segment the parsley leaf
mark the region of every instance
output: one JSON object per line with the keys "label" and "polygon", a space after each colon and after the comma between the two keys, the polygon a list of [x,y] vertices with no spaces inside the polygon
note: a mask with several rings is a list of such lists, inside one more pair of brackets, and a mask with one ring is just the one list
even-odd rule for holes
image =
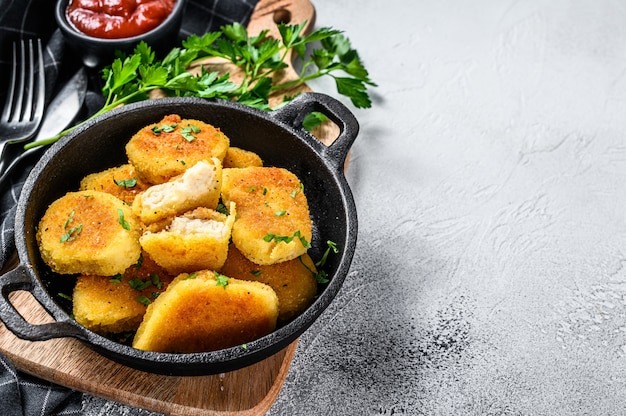
{"label": "parsley leaf", "polygon": [[302,124],[305,129],[310,132],[316,127],[320,126],[321,124],[329,119],[327,116],[322,113],[318,112],[312,112],[307,114],[304,119]]}
{"label": "parsley leaf", "polygon": [[136,186],[138,181],[137,178],[128,178],[130,179],[117,180],[113,179],[114,183],[118,186],[125,188],[132,188]]}
{"label": "parsley leaf", "polygon": [[149,279],[145,281],[139,278],[136,277],[128,281],[128,285],[135,290],[140,291],[146,289],[152,285],[152,283]]}
{"label": "parsley leaf", "polygon": [[141,295],[137,297],[136,296],[136,300],[146,306],[148,306],[151,304],[151,300],[146,296],[145,295]]}
{"label": "parsley leaf", "polygon": [[118,214],[118,220],[119,222],[125,230],[130,230],[131,228],[129,222],[125,220],[123,210],[118,208],[117,210]]}
{"label": "parsley leaf", "polygon": [[337,245],[333,241],[329,240],[327,242],[327,248],[322,257],[319,261],[315,264],[317,268],[321,268],[325,265],[329,255],[331,251],[336,254],[339,252]]}
{"label": "parsley leaf", "polygon": [[81,232],[83,227],[81,223],[78,227],[73,227],[69,229],[66,233],[61,236],[60,241],[62,243],[63,243],[75,240]]}
{"label": "parsley leaf", "polygon": [[181,135],[189,142],[193,142],[196,138],[195,134],[199,133],[201,130],[198,126],[189,124],[181,130]]}
{"label": "parsley leaf", "polygon": [[158,274],[157,273],[154,273],[150,274],[150,280],[153,286],[154,286],[158,289],[162,289],[163,287],[163,282],[161,282]]}
{"label": "parsley leaf", "polygon": [[117,274],[113,276],[112,276],[109,282],[118,284],[121,283],[123,276],[123,274]]}
{"label": "parsley leaf", "polygon": [[298,238],[303,246],[307,249],[311,247],[310,243],[306,239],[306,238],[302,236],[299,230],[291,236],[283,236],[269,233],[263,237],[264,241],[269,242],[273,241],[277,243],[284,242],[288,244],[292,242],[294,238]]}
{"label": "parsley leaf", "polygon": [[214,275],[217,282],[216,284],[217,286],[221,286],[225,289],[228,284],[229,278],[215,271],[214,270]]}
{"label": "parsley leaf", "polygon": [[158,126],[156,125],[151,128],[151,130],[155,135],[159,135],[163,132],[167,133],[170,132],[174,131],[178,125],[175,123],[169,125],[165,124]]}

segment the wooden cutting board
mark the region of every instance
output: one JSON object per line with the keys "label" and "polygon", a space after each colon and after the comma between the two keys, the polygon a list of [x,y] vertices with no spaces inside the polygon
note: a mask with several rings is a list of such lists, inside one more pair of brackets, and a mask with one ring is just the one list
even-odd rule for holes
{"label": "wooden cutting board", "polygon": [[[0,322],[0,350],[20,370],[57,384],[100,397],[156,412],[171,415],[263,415],[269,410],[279,393],[285,379],[297,345],[297,340],[280,352],[258,363],[236,371],[210,376],[187,377],[165,376],[142,372],[116,363],[98,354],[76,339],[66,338],[35,342],[21,340],[15,336]],[[313,27],[315,16],[314,6],[307,0],[261,0],[256,7],[248,27],[250,34],[256,34],[265,28],[277,36],[276,23],[298,24],[306,21],[308,31]],[[32,324],[51,323],[52,319],[28,292],[13,292],[10,299],[18,311]],[[324,142],[332,141],[335,129],[317,131],[316,135]],[[300,86],[299,91],[309,90],[307,86]],[[288,69],[283,76],[291,76]]]}

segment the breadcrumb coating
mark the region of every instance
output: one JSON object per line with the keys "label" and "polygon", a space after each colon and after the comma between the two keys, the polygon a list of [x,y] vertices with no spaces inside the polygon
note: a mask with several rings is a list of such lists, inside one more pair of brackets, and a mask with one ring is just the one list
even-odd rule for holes
{"label": "breadcrumb coating", "polygon": [[251,167],[247,168],[233,168],[223,169],[222,198],[225,203],[236,202],[238,215],[232,230],[232,240],[235,245],[250,261],[262,265],[268,265],[296,258],[306,253],[312,237],[312,225],[307,201],[302,184],[296,175],[284,168],[270,167]]}
{"label": "breadcrumb coating", "polygon": [[223,168],[234,168],[257,167],[263,167],[263,162],[260,156],[254,152],[243,149],[236,147],[230,146],[224,158],[223,163]]}
{"label": "breadcrumb coating", "polygon": [[215,272],[203,270],[192,274],[180,274],[169,286],[149,307],[133,341],[133,347],[137,349],[160,352],[184,353],[212,351],[243,344],[262,337],[275,329],[278,315],[278,298],[270,286],[258,282],[242,281],[228,277],[227,284],[218,280]]}
{"label": "breadcrumb coating", "polygon": [[61,274],[71,274],[80,273],[110,276],[123,272],[130,266],[136,263],[140,255],[139,237],[143,231],[140,221],[136,218],[128,204],[110,194],[98,191],[70,192],[53,202],[48,208],[39,223],[36,236],[42,258],[47,265],[54,271]]}
{"label": "breadcrumb coating", "polygon": [[220,129],[201,121],[192,119],[182,119],[179,115],[173,114],[165,117],[157,123],[148,125],[133,135],[126,145],[126,153],[131,164],[135,166],[139,176],[150,184],[157,184],[167,182],[172,178],[181,174],[190,167],[202,160],[209,160],[214,157],[222,162],[230,144],[230,140]]}

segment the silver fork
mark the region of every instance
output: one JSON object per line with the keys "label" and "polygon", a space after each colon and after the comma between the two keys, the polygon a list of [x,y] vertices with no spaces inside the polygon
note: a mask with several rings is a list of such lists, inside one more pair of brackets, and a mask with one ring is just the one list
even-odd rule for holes
{"label": "silver fork", "polygon": [[17,143],[26,141],[33,137],[37,130],[43,117],[45,101],[45,75],[41,39],[23,40],[13,43],[13,50],[11,76],[4,107],[0,120],[0,155],[8,143]]}

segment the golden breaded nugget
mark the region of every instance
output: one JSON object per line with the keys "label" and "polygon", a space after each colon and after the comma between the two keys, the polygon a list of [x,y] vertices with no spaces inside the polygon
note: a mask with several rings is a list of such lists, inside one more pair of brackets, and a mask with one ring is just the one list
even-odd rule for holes
{"label": "golden breaded nugget", "polygon": [[211,271],[200,271],[190,275],[180,274],[159,297],[150,305],[133,341],[133,347],[142,350],[179,353],[206,352],[234,346],[252,341],[275,330],[278,312],[278,298],[270,286],[258,282],[242,281],[231,278],[226,278]]}
{"label": "golden breaded nugget", "polygon": [[42,259],[54,271],[61,274],[72,274],[77,273],[110,276],[123,272],[130,266],[136,263],[140,255],[139,237],[142,232],[142,225],[132,212],[131,207],[111,194],[98,191],[79,191],[68,193],[51,204],[40,221],[36,235]]}
{"label": "golden breaded nugget", "polygon": [[226,261],[219,273],[241,280],[250,280],[265,283],[272,287],[276,293],[279,301],[279,321],[287,321],[302,313],[307,307],[311,305],[317,293],[317,282],[314,276],[317,271],[314,263],[307,253],[298,258],[272,265],[258,265],[250,261],[238,251],[235,246],[231,243]]}
{"label": "golden breaded nugget", "polygon": [[151,186],[144,192],[136,196],[132,206],[134,213],[141,219],[144,224],[149,224],[184,212],[199,207],[216,208],[220,197],[222,170],[221,163],[217,158],[213,158],[208,161],[201,160],[178,177],[168,182]]}
{"label": "golden breaded nugget", "polygon": [[235,204],[230,205],[230,215],[226,215],[210,209],[201,207],[174,218],[168,223],[160,223],[148,228],[140,238],[140,243],[143,249],[160,265],[166,269],[169,273],[176,274],[206,269],[217,270],[224,264],[228,253],[228,248],[231,232],[236,215]]}
{"label": "golden breaded nugget", "polygon": [[251,151],[246,150],[236,147],[231,146],[228,149],[225,157],[223,161],[223,168],[233,168],[256,167],[263,167],[263,162],[259,155]]}
{"label": "golden breaded nugget", "polygon": [[125,164],[120,166],[111,168],[104,171],[91,174],[82,179],[79,190],[95,190],[109,193],[131,205],[137,194],[147,189],[150,185],[138,178],[134,167],[130,164]]}
{"label": "golden breaded nugget", "polygon": [[131,138],[125,147],[130,163],[134,165],[138,173],[143,179],[152,184],[157,184],[166,182],[172,178],[181,174],[187,169],[202,160],[209,160],[214,157],[222,161],[230,144],[229,138],[216,127],[198,120],[188,119],[183,119],[178,115],[167,115],[160,122],[144,127]]}
{"label": "golden breaded nugget", "polygon": [[136,331],[142,320],[148,304],[154,300],[167,286],[174,278],[156,263],[145,253],[138,263],[129,267],[121,276],[107,277],[91,275],[83,275],[79,276],[73,292],[73,314],[76,321],[80,324],[93,331],[104,335]]}
{"label": "golden breaded nugget", "polygon": [[268,167],[250,167],[223,169],[222,198],[225,203],[236,202],[238,216],[233,226],[232,241],[244,256],[255,263],[262,265],[272,264],[297,258],[306,252],[312,237],[312,223],[310,218],[308,205],[301,183],[296,175],[284,168]]}

